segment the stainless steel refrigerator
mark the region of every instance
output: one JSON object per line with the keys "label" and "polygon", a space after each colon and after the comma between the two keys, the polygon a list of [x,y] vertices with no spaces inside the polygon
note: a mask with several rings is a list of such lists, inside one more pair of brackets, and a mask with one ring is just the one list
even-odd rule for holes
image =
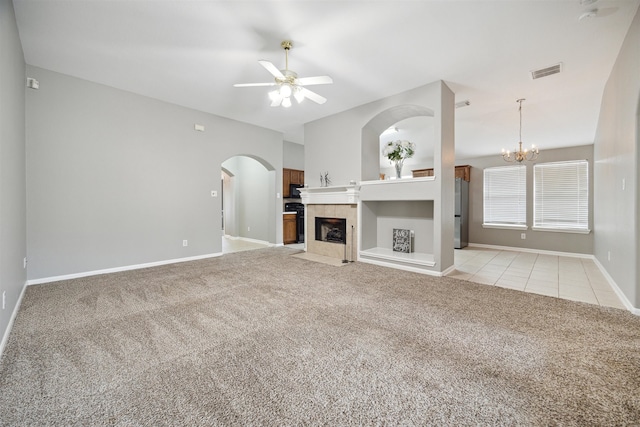
{"label": "stainless steel refrigerator", "polygon": [[469,195],[468,182],[460,178],[455,178],[455,208],[454,231],[454,248],[459,249],[466,247],[468,245],[469,209],[468,205]]}

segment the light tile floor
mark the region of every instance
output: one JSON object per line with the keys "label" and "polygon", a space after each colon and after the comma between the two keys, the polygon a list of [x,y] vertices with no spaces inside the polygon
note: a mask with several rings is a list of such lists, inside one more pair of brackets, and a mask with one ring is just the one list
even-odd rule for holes
{"label": "light tile floor", "polygon": [[455,250],[454,261],[456,270],[447,276],[490,285],[599,305],[624,309],[625,307],[616,294],[593,260],[589,259],[473,247]]}
{"label": "light tile floor", "polygon": [[223,236],[222,239],[222,250],[223,254],[257,249],[267,248],[273,246],[269,244],[263,244],[256,242],[248,241],[241,239],[236,239]]}

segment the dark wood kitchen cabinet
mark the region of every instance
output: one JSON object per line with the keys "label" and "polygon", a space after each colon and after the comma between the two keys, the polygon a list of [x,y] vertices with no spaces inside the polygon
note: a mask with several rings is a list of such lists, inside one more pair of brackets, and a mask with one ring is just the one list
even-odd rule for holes
{"label": "dark wood kitchen cabinet", "polygon": [[289,244],[296,243],[297,237],[296,214],[283,214],[283,244]]}
{"label": "dark wood kitchen cabinet", "polygon": [[[470,181],[470,165],[464,165],[462,166],[455,166],[455,178],[461,178],[466,181]],[[412,176],[415,178],[419,177],[423,177],[434,176],[434,171],[432,167],[428,169],[422,169],[412,170]]]}
{"label": "dark wood kitchen cabinet", "polygon": [[299,170],[283,168],[283,174],[282,172],[283,180],[283,191],[282,189],[283,198],[287,198],[291,196],[290,191],[290,184],[295,184],[300,186],[304,185],[304,170]]}

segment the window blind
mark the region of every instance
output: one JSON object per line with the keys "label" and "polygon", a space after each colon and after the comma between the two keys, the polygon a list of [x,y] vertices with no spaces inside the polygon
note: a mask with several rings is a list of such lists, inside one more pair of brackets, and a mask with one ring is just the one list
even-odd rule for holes
{"label": "window blind", "polygon": [[497,167],[484,169],[483,210],[484,210],[483,225],[508,226],[526,226],[526,168],[523,164],[517,166]]}
{"label": "window blind", "polygon": [[588,201],[589,197],[588,164],[586,160],[540,164],[534,165],[534,221],[533,226],[539,228],[573,231],[588,231]]}

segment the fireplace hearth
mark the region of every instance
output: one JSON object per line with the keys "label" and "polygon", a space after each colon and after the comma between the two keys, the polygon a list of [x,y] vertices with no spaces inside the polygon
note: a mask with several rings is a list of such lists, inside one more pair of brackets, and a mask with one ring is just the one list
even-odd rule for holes
{"label": "fireplace hearth", "polygon": [[335,218],[315,217],[315,240],[332,243],[343,244],[347,244],[346,227],[346,218]]}

